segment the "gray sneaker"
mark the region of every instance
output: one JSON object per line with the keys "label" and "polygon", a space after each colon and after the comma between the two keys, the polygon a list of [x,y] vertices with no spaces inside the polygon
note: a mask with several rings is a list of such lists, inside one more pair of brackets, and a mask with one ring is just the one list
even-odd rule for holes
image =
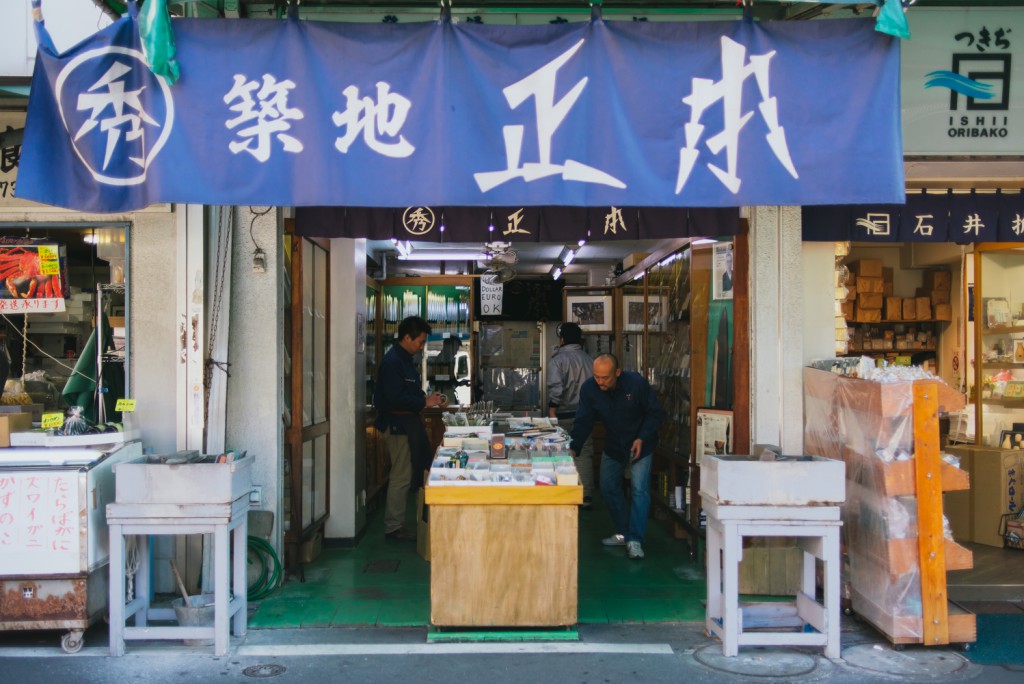
{"label": "gray sneaker", "polygon": [[623,534],[615,534],[611,536],[602,540],[602,544],[605,546],[622,546],[627,545]]}
{"label": "gray sneaker", "polygon": [[627,550],[627,558],[634,560],[638,560],[643,559],[645,555],[640,542],[635,541],[631,541],[626,544]]}

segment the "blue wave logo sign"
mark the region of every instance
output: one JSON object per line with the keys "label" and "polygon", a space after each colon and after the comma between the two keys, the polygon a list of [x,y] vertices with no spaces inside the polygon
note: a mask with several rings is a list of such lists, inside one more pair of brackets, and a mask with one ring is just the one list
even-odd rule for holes
{"label": "blue wave logo sign", "polygon": [[[1005,111],[1009,109],[1009,100],[1011,65],[1011,54],[986,54],[961,53],[952,55],[952,64],[950,69],[932,71],[926,75],[925,88],[944,88],[950,91],[950,111],[966,110]],[[961,107],[961,97],[965,104]]]}
{"label": "blue wave logo sign", "polygon": [[933,88],[937,87],[946,88],[972,99],[989,100],[993,98],[993,85],[981,82],[947,70],[939,70],[928,73],[925,88]]}

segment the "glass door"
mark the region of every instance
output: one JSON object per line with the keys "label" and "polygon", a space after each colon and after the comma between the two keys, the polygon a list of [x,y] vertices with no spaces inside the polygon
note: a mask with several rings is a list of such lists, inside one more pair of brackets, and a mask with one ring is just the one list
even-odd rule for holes
{"label": "glass door", "polygon": [[329,312],[329,243],[324,240],[287,236],[290,249],[286,250],[286,282],[290,283],[285,320],[285,405],[286,409],[285,456],[287,543],[293,547],[313,537],[326,519],[329,506],[328,496],[329,410],[328,386]]}

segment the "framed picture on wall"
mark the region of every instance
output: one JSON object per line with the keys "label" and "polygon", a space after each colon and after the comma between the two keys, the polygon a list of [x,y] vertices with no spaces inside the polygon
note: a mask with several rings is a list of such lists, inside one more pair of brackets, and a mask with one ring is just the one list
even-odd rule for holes
{"label": "framed picture on wall", "polygon": [[566,321],[577,323],[584,332],[608,332],[612,330],[612,296],[577,295],[566,297]]}
{"label": "framed picture on wall", "polygon": [[[624,330],[629,331],[642,331],[644,327],[644,318],[645,304],[643,295],[628,295],[623,297],[623,314],[625,319]],[[666,298],[660,297],[648,298],[646,305],[648,329],[652,331],[663,331],[667,304]]]}

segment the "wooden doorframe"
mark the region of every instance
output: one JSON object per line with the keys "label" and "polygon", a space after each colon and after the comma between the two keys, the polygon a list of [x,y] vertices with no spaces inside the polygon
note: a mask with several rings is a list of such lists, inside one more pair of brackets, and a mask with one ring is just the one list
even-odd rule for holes
{"label": "wooden doorframe", "polygon": [[[323,526],[330,513],[330,394],[329,390],[330,364],[330,240],[294,235],[294,219],[285,220],[285,236],[291,243],[291,305],[287,315],[291,316],[291,387],[291,423],[284,428],[284,456],[290,463],[292,473],[286,485],[290,488],[291,502],[289,514],[289,528],[285,535],[287,565],[292,565],[299,559],[298,552],[303,543],[312,539]],[[324,326],[326,334],[324,368],[324,420],[303,426],[304,379],[303,374],[304,352],[303,321],[303,274],[308,265],[303,263],[303,246],[304,240],[328,253],[328,257],[325,261],[327,277]],[[309,524],[304,527],[302,523],[303,501],[303,446],[323,436],[327,437],[327,460],[324,476],[327,481],[324,491],[324,513],[318,517],[314,514]]]}

